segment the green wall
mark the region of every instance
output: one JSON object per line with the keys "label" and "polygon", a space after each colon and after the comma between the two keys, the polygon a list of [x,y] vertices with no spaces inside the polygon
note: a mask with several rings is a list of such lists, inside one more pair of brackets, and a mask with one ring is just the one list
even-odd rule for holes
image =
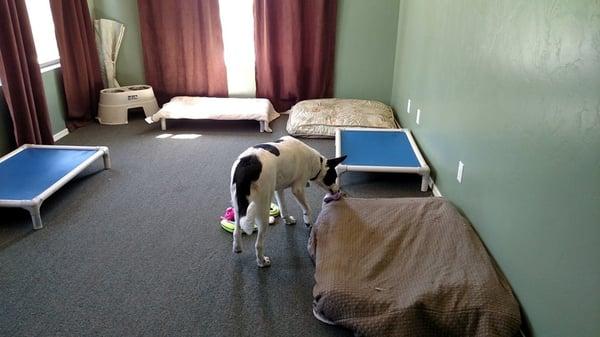
{"label": "green wall", "polygon": [[119,53],[117,61],[117,78],[120,85],[124,85],[141,84],[145,83],[142,47],[139,26],[139,18],[138,13],[137,0],[93,0],[94,12],[95,19],[105,18],[120,22],[125,25],[125,35]]}
{"label": "green wall", "polygon": [[[495,1],[401,0],[393,86],[391,101],[403,126],[412,129],[418,142],[435,170],[436,183],[444,194],[464,211],[507,276],[521,303],[528,321],[528,335],[548,337],[581,336],[600,337],[600,38],[600,2],[596,0],[565,1],[525,0]],[[462,185],[456,179],[458,160],[465,164]],[[416,107],[422,110],[420,126],[415,123]],[[411,98],[413,113],[406,113],[406,103]]]}
{"label": "green wall", "polygon": [[338,0],[338,22],[337,29],[334,97],[347,98],[374,99],[389,104],[393,77],[395,44],[397,29],[399,0],[374,1],[354,0]]}

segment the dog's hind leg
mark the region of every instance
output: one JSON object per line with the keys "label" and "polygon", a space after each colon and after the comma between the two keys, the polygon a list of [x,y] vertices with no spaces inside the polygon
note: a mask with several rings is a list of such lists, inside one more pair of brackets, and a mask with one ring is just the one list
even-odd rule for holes
{"label": "dog's hind leg", "polygon": [[270,202],[272,198],[265,199],[256,204],[257,209],[256,220],[258,231],[257,237],[255,245],[257,263],[259,267],[269,267],[271,264],[270,258],[264,255],[264,245],[266,232],[269,226],[269,220],[268,222],[269,214]]}
{"label": "dog's hind leg", "polygon": [[289,225],[293,224],[297,223],[296,222],[295,218],[289,215],[287,211],[287,208],[285,199],[284,190],[279,190],[275,191],[275,197],[279,207],[281,216],[285,223]]}
{"label": "dog's hind leg", "polygon": [[239,213],[236,206],[236,208],[234,208],[235,226],[233,234],[233,252],[236,253],[241,253],[242,251],[242,243],[241,245],[242,239],[241,241],[242,230],[240,224]]}
{"label": "dog's hind leg", "polygon": [[301,207],[303,212],[303,220],[306,226],[309,227],[312,225],[312,212],[310,206],[306,200],[304,185],[300,184],[295,184],[297,185],[292,186],[292,193],[298,203]]}
{"label": "dog's hind leg", "polygon": [[236,185],[232,183],[231,187],[231,200],[234,211],[234,221],[235,225],[233,235],[233,244],[232,251],[235,253],[242,253],[242,244],[241,235],[242,231],[240,225],[239,206],[237,200],[237,192]]}

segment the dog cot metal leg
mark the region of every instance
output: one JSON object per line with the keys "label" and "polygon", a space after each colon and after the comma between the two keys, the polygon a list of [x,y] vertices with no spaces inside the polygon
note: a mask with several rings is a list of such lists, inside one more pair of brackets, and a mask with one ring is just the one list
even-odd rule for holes
{"label": "dog cot metal leg", "polygon": [[423,174],[422,177],[421,190],[422,192],[426,192],[428,190],[429,184],[429,174]]}
{"label": "dog cot metal leg", "polygon": [[166,129],[166,118],[161,118],[160,120],[161,126],[161,130],[165,131]]}
{"label": "dog cot metal leg", "polygon": [[107,147],[104,151],[103,156],[103,160],[105,169],[110,169],[111,167],[111,163],[110,154],[108,149]]}
{"label": "dog cot metal leg", "polygon": [[41,204],[37,205],[31,206],[27,209],[29,211],[31,216],[33,227],[33,228],[37,230],[43,228],[43,224],[41,218],[41,214],[40,210]]}
{"label": "dog cot metal leg", "polygon": [[338,186],[339,188],[341,185],[341,176],[348,171],[345,169],[343,169],[338,166],[336,169],[337,177],[335,182]]}

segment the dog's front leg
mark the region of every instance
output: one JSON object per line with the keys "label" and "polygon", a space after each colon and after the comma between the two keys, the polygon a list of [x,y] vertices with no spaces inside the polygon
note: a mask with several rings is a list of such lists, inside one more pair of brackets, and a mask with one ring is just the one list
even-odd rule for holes
{"label": "dog's front leg", "polygon": [[275,191],[275,197],[279,207],[281,216],[284,220],[284,222],[288,225],[295,224],[296,222],[295,218],[289,215],[287,211],[287,208],[285,202],[284,190],[279,190]]}
{"label": "dog's front leg", "polygon": [[312,223],[312,212],[310,207],[306,199],[304,185],[300,184],[292,186],[292,192],[296,200],[301,207],[303,211],[303,220],[306,226],[310,227]]}

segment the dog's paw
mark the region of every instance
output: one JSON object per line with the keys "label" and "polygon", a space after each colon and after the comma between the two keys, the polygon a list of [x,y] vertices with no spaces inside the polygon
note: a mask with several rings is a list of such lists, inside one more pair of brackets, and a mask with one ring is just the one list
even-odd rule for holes
{"label": "dog's paw", "polygon": [[234,253],[238,254],[242,252],[242,248],[240,244],[236,242],[234,242],[233,245],[233,250],[232,248],[233,253]]}
{"label": "dog's paw", "polygon": [[292,216],[285,216],[284,219],[285,224],[287,225],[291,225],[296,224],[296,219]]}
{"label": "dog's paw", "polygon": [[268,267],[271,265],[271,261],[269,257],[265,256],[264,255],[262,259],[258,258],[257,259],[257,263],[260,268],[263,268]]}

